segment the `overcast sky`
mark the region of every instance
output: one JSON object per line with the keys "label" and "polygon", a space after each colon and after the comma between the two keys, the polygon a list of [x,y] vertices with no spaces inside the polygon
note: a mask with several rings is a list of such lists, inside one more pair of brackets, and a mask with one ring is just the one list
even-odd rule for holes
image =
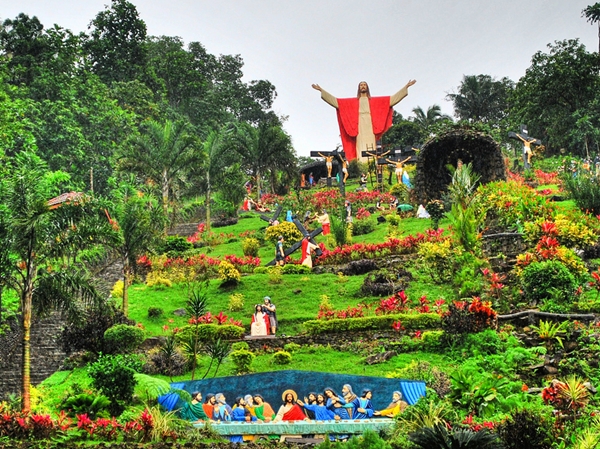
{"label": "overcast sky", "polygon": [[[276,85],[278,96],[273,106],[277,113],[290,117],[284,126],[292,137],[298,155],[307,155],[311,151],[332,151],[340,141],[334,110],[320,99],[319,93],[311,88],[311,83],[317,83],[337,97],[355,96],[358,81],[365,80],[369,83],[372,95],[389,95],[400,89],[410,79],[417,79],[409,94],[395,109],[407,118],[417,105],[424,109],[438,103],[444,113],[453,114],[452,105],[444,99],[446,94],[455,90],[464,75],[486,74],[498,78],[506,76],[515,81],[524,75],[534,53],[547,50],[547,44],[559,40],[579,38],[589,51],[598,51],[598,28],[583,19],[580,12],[594,0],[219,0],[131,0],[146,23],[149,35],[180,36],[185,42],[200,41],[213,54],[240,54],[245,62],[243,80],[266,79]],[[15,18],[20,12],[37,16],[46,28],[56,23],[75,32],[85,31],[89,23],[110,0],[0,0],[0,20]]]}

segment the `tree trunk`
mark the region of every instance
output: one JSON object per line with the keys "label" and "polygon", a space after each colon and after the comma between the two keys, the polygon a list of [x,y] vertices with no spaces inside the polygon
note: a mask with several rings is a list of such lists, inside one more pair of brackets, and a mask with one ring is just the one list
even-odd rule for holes
{"label": "tree trunk", "polygon": [[124,258],[123,267],[123,298],[122,307],[124,315],[127,316],[128,314],[128,291],[129,275],[130,269],[128,260],[128,256]]}
{"label": "tree trunk", "polygon": [[163,211],[165,220],[164,232],[166,236],[168,226],[166,218],[168,217],[168,198],[169,192],[168,175],[165,169],[162,174],[162,195]]}
{"label": "tree trunk", "polygon": [[255,174],[256,178],[257,192],[257,201],[260,201],[261,199],[261,181],[260,170],[257,169]]}
{"label": "tree trunk", "polygon": [[31,386],[30,381],[31,364],[30,345],[30,337],[32,314],[33,281],[31,278],[33,267],[29,267],[29,272],[26,278],[24,288],[22,295],[22,323],[23,331],[22,354],[22,412],[29,413],[31,408],[30,397]]}
{"label": "tree trunk", "polygon": [[206,214],[206,224],[205,228],[207,232],[210,231],[211,209],[210,203],[211,201],[211,192],[210,175],[208,171],[207,172],[207,183],[206,198],[205,202]]}

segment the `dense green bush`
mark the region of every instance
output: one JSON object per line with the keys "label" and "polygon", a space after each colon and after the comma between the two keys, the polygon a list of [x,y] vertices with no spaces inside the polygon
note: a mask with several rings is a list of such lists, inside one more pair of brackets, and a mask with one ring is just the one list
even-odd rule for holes
{"label": "dense green bush", "polygon": [[441,326],[441,320],[439,314],[429,313],[423,314],[396,314],[356,318],[323,320],[310,320],[303,323],[308,333],[313,334],[329,333],[353,331],[382,330],[390,330],[396,321],[400,321],[406,330],[412,330],[435,329]]}
{"label": "dense green bush", "polygon": [[123,353],[130,353],[137,349],[145,339],[145,333],[140,327],[123,324],[118,324],[106,330],[104,336],[106,352],[112,354]]}
{"label": "dense green bush", "polygon": [[234,351],[243,350],[249,350],[249,346],[247,342],[243,341],[239,341],[241,342],[236,342],[231,345],[231,349]]}
{"label": "dense green bush", "polygon": [[59,339],[62,347],[68,354],[78,351],[89,351],[95,353],[106,353],[104,334],[107,329],[117,324],[127,324],[132,325],[136,323],[128,319],[114,304],[110,303],[98,308],[87,311],[83,320],[78,322],[68,322],[61,334]]}
{"label": "dense green bush", "polygon": [[292,361],[292,356],[289,352],[281,350],[274,353],[272,359],[273,363],[277,365],[286,365],[291,363]]}
{"label": "dense green bush", "polygon": [[548,261],[534,262],[524,268],[521,277],[521,281],[524,297],[532,304],[542,303],[546,300],[552,299],[559,302],[566,304],[570,302],[573,293],[577,287],[577,282],[574,276],[564,264],[556,260],[546,260]]}
{"label": "dense green bush", "polygon": [[305,265],[299,264],[287,264],[282,267],[282,273],[285,274],[307,274],[311,273],[311,268]]}
{"label": "dense green bush", "polygon": [[161,308],[157,307],[149,307],[148,310],[148,318],[151,319],[157,319],[163,316],[165,311]]}
{"label": "dense green bush", "polygon": [[[233,325],[203,324],[198,327],[198,341],[205,343],[212,341],[221,340],[226,341],[243,339],[244,333],[244,328]],[[182,327],[176,336],[178,342],[183,342],[190,341],[191,336],[194,334],[196,327],[187,325],[187,326]]]}
{"label": "dense green bush", "polygon": [[228,355],[234,364],[236,373],[239,374],[247,373],[251,371],[251,365],[255,357],[255,356],[252,352],[247,350],[241,349],[242,350],[233,351]]}
{"label": "dense green bush", "polygon": [[358,219],[353,222],[352,230],[352,234],[356,236],[363,235],[373,232],[376,228],[377,222],[375,218],[371,216],[371,217],[366,218],[358,220]]}
{"label": "dense green bush", "polygon": [[193,247],[192,243],[188,242],[185,237],[175,236],[168,236],[163,243],[160,248],[160,253],[165,254],[169,254],[175,256],[179,255],[184,252],[192,249]]}
{"label": "dense green bush", "polygon": [[114,417],[120,415],[126,406],[131,403],[136,383],[135,377],[135,373],[142,371],[142,364],[138,358],[132,356],[116,355],[100,355],[97,361],[88,367],[88,373],[92,380],[92,386],[97,389],[107,397],[111,402],[109,410]]}
{"label": "dense green bush", "polygon": [[257,257],[260,249],[260,243],[258,239],[254,238],[246,238],[242,241],[242,245],[243,255],[248,256]]}
{"label": "dense green bush", "polygon": [[594,215],[600,214],[600,184],[597,177],[591,174],[587,174],[580,170],[577,176],[573,176],[570,170],[566,170],[562,178],[564,187],[579,208]]}
{"label": "dense green bush", "polygon": [[511,412],[510,417],[498,425],[497,432],[506,449],[520,449],[526,447],[530,449],[549,449],[552,445],[552,421],[549,416],[545,416],[534,410],[524,409]]}

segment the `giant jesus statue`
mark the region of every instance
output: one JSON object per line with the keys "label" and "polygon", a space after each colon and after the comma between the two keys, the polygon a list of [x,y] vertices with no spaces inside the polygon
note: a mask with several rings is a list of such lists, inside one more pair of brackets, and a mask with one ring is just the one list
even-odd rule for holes
{"label": "giant jesus statue", "polygon": [[324,90],[317,84],[312,84],[313,88],[321,92],[321,98],[326,102],[337,109],[337,115],[343,147],[347,159],[352,160],[360,156],[362,151],[374,151],[376,147],[376,142],[392,125],[393,107],[408,95],[408,88],[417,82],[411,79],[402,89],[392,96],[378,97],[371,97],[368,85],[364,80],[358,84],[357,98],[337,98]]}

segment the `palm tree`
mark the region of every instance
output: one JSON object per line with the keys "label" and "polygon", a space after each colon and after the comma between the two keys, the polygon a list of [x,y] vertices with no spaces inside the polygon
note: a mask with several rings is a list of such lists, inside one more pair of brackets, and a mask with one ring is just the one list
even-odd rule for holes
{"label": "palm tree", "polygon": [[508,96],[514,87],[514,83],[507,77],[497,80],[488,75],[465,75],[458,89],[458,93],[454,94],[448,94],[446,98],[453,102],[454,106],[455,116],[461,120],[485,122],[498,122],[507,116],[508,110]]}
{"label": "palm tree", "polygon": [[[6,205],[6,234],[8,238],[3,243],[17,259],[17,265],[3,278],[7,286],[14,289],[20,297],[21,321],[23,333],[22,356],[22,408],[25,413],[30,411],[30,339],[33,313],[42,314],[58,309],[65,311],[74,319],[78,316],[82,303],[100,304],[103,298],[94,287],[83,268],[73,263],[73,259],[64,256],[72,249],[62,237],[76,233],[81,220],[77,220],[79,205],[65,205],[52,209],[47,205],[57,181],[65,181],[68,176],[48,172],[45,163],[32,152],[25,151],[15,155],[2,195],[2,203]],[[86,243],[93,245],[97,242],[93,240]]]}
{"label": "palm tree", "polygon": [[428,108],[426,112],[419,106],[415,107],[412,111],[415,116],[411,119],[420,126],[427,135],[429,135],[432,126],[436,123],[445,120],[452,120],[450,116],[442,114],[440,105],[435,104]]}
{"label": "palm tree", "polygon": [[273,183],[278,170],[288,171],[290,167],[295,168],[295,155],[293,150],[290,136],[283,130],[280,124],[272,120],[261,121],[256,128],[244,123],[231,125],[234,130],[233,146],[242,158],[242,166],[248,170],[256,180],[257,190],[261,193],[261,177],[269,173],[271,180],[271,190],[275,189]]}
{"label": "palm tree", "polygon": [[600,3],[596,3],[587,7],[582,11],[582,15],[586,17],[587,21],[591,23],[591,24],[598,23],[599,48],[599,54],[600,52]]}
{"label": "palm tree", "polygon": [[198,159],[198,154],[195,147],[195,140],[191,133],[190,125],[183,121],[174,122],[167,120],[164,124],[154,121],[149,121],[145,126],[145,132],[133,139],[133,145],[127,149],[121,157],[120,169],[135,173],[143,179],[151,180],[155,185],[160,185],[164,215],[167,216],[168,201],[177,185],[183,182],[189,169]]}
{"label": "palm tree", "polygon": [[418,447],[424,449],[501,449],[503,446],[496,435],[486,430],[476,432],[472,430],[459,428],[449,432],[444,424],[438,424],[432,427],[425,427],[409,435],[409,440]]}
{"label": "palm tree", "polygon": [[132,277],[135,266],[139,257],[150,250],[160,237],[162,228],[166,218],[154,199],[145,195],[133,188],[131,184],[122,184],[113,194],[114,199],[108,219],[113,226],[113,236],[107,243],[118,252],[123,264],[123,296],[122,307],[124,315],[128,315],[128,286]]}
{"label": "palm tree", "polygon": [[223,139],[225,132],[212,130],[208,135],[203,145],[203,157],[202,170],[204,177],[205,206],[206,210],[206,229],[210,232],[211,212],[211,199],[213,191],[213,186],[217,184],[218,180],[224,172],[226,161],[226,154],[227,149]]}

